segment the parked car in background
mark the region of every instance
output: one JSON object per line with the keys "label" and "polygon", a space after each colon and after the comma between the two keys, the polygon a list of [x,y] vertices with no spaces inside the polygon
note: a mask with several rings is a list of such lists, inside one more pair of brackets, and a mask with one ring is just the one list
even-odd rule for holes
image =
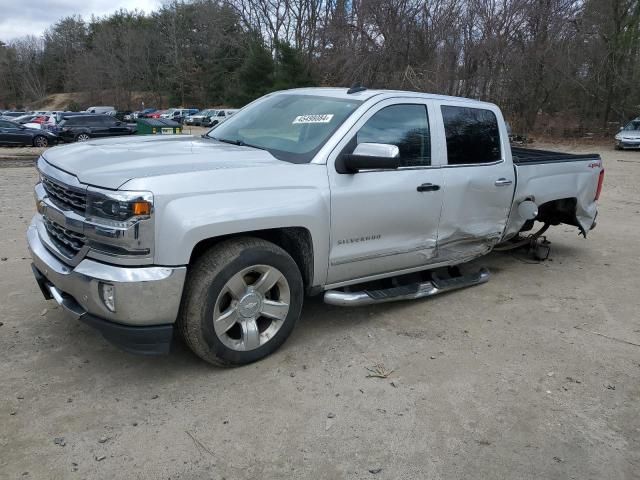
{"label": "parked car in background", "polygon": [[624,149],[640,149],[640,116],[628,123],[628,124],[621,128],[620,132],[615,136],[615,149],[619,150]]}
{"label": "parked car in background", "polygon": [[115,107],[111,106],[93,106],[86,109],[86,112],[96,114],[103,114],[114,115],[116,111]]}
{"label": "parked car in background", "polygon": [[208,119],[216,115],[218,111],[217,109],[205,109],[187,116],[184,120],[184,124],[191,126],[198,126],[203,125],[205,121],[208,122]]}
{"label": "parked car in background", "polygon": [[20,111],[8,111],[3,114],[4,117],[12,117],[14,118],[22,116],[29,113],[30,112]]}
{"label": "parked car in background", "polygon": [[156,110],[146,115],[142,118],[153,118],[158,119],[156,118],[161,118],[162,115],[168,111],[166,110]]}
{"label": "parked car in background", "polygon": [[7,119],[10,118],[17,123],[24,125],[28,123],[35,123],[40,124],[47,120],[47,116],[40,114],[28,114],[17,117],[6,117]]}
{"label": "parked car in background", "polygon": [[146,108],[146,109],[139,111],[133,113],[133,117],[134,119],[141,118],[148,118],[148,114],[149,115],[153,113],[158,110],[155,108]]}
{"label": "parked car in background", "polygon": [[124,110],[126,111],[116,111],[115,115],[115,118],[121,121],[127,121],[131,120],[131,116],[133,112],[129,110]]}
{"label": "parked car in background", "polygon": [[15,122],[23,125],[29,128],[41,129],[50,130],[54,128],[57,122],[55,115],[32,115],[30,114],[15,118]]}
{"label": "parked car in background", "polygon": [[208,117],[207,121],[202,123],[204,126],[211,127],[215,126],[224,122],[230,117],[234,114],[240,110],[237,109],[218,109],[215,116]]}
{"label": "parked car in background", "polygon": [[166,118],[177,122],[182,123],[187,116],[197,113],[199,111],[196,109],[172,108],[164,112],[166,113],[161,114],[160,118]]}
{"label": "parked car in background", "polygon": [[54,134],[48,131],[34,128],[30,128],[15,122],[7,120],[0,120],[0,145],[16,145],[42,147],[46,147],[58,142],[58,137]]}
{"label": "parked car in background", "polygon": [[101,114],[95,115],[85,115],[69,116],[62,119],[58,125],[58,135],[64,142],[86,141],[92,138],[100,138],[133,134],[136,130],[135,124],[128,124],[118,120],[113,116]]}

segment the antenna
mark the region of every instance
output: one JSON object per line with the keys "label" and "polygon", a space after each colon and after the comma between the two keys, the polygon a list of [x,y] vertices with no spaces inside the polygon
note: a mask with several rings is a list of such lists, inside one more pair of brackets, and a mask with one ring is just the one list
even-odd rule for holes
{"label": "antenna", "polygon": [[351,86],[347,92],[347,94],[352,94],[367,90],[367,88],[362,86],[361,85],[358,81]]}

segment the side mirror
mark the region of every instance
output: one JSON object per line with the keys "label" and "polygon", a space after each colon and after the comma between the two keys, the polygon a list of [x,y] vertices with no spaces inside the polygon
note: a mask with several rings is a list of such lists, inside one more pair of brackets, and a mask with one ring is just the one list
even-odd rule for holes
{"label": "side mirror", "polygon": [[400,152],[397,146],[388,144],[368,143],[362,143],[357,146],[352,154],[345,154],[341,156],[336,164],[336,170],[340,173],[356,173],[361,170],[376,169],[397,169],[400,165]]}

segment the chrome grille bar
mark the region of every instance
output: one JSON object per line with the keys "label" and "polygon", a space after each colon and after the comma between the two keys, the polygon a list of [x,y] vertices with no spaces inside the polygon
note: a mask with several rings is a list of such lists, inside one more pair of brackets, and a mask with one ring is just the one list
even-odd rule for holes
{"label": "chrome grille bar", "polygon": [[83,190],[71,188],[63,184],[54,181],[43,175],[42,178],[42,183],[45,190],[51,201],[61,208],[67,210],[71,210],[81,215],[85,215],[87,198],[86,191]]}
{"label": "chrome grille bar", "polygon": [[45,227],[51,239],[61,251],[70,257],[75,256],[84,246],[87,240],[84,235],[65,228],[46,218],[44,218]]}

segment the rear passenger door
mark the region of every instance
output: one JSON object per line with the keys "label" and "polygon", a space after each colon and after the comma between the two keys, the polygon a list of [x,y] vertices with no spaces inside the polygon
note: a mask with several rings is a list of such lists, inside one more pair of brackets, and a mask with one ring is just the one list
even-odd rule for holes
{"label": "rear passenger door", "polygon": [[506,155],[509,150],[508,137],[500,110],[492,105],[470,107],[468,103],[441,102],[439,106],[441,123],[439,127],[445,141],[442,146],[447,162],[443,169],[444,197],[438,237],[438,256],[444,259],[464,258],[484,253],[500,240],[505,228],[515,189],[515,173],[510,158]]}
{"label": "rear passenger door", "polygon": [[105,126],[102,122],[100,116],[88,116],[79,122],[80,124],[89,129],[91,136],[99,138],[105,136]]}

